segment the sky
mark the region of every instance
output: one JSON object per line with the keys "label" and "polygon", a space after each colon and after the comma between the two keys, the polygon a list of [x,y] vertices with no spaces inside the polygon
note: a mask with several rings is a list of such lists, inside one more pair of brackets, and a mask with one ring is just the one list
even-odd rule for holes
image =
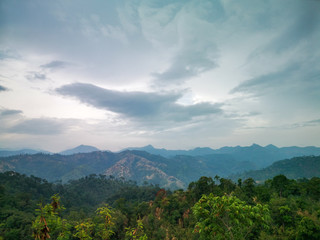
{"label": "sky", "polygon": [[284,146],[320,146],[320,0],[244,0],[240,1],[232,0],[69,0],[44,1],[40,0],[0,0],[0,148],[32,148],[57,152],[82,144],[95,146],[103,150],[115,151],[128,147],[136,147],[151,144],[157,148],[178,149],[191,149],[197,147],[247,146],[252,144]]}

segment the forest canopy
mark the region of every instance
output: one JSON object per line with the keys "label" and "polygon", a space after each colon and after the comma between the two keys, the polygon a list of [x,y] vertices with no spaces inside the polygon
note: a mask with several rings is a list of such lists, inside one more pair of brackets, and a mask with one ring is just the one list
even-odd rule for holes
{"label": "forest canopy", "polygon": [[283,175],[279,175],[260,184],[256,184],[252,178],[239,180],[235,183],[229,179],[214,177],[202,177],[197,181],[191,182],[186,190],[167,191],[156,186],[146,184],[140,187],[134,182],[101,175],[91,175],[65,184],[57,183],[50,183],[43,179],[32,176],[28,177],[11,171],[0,174],[0,239],[74,239],[206,239],[320,239],[320,178],[292,180]]}

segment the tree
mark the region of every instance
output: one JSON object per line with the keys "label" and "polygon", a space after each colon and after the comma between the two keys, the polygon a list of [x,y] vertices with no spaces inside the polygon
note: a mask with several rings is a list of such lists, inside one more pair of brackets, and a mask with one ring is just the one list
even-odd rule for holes
{"label": "tree", "polygon": [[98,216],[102,221],[102,222],[97,224],[96,226],[97,230],[97,234],[101,239],[106,240],[110,238],[110,236],[114,234],[114,232],[112,229],[114,225],[113,219],[111,215],[112,213],[112,211],[106,203],[105,206],[97,209],[96,212]]}
{"label": "tree", "polygon": [[271,185],[272,189],[273,187],[279,195],[281,197],[285,196],[284,195],[285,190],[287,190],[289,183],[290,185],[290,181],[285,175],[279,174],[281,175],[275,176],[272,180]]}
{"label": "tree", "polygon": [[41,204],[39,204],[39,209],[36,210],[38,216],[32,223],[33,235],[36,240],[45,240],[51,238],[59,240],[63,240],[70,239],[69,237],[71,233],[69,232],[70,226],[66,220],[60,219],[59,214],[64,208],[60,203],[60,198],[57,194],[51,197],[52,201],[51,203],[44,206]]}
{"label": "tree", "polygon": [[298,226],[297,231],[298,229],[297,238],[299,240],[306,239],[313,240],[320,239],[320,223],[319,219],[318,219],[313,216],[304,216],[301,220]]}
{"label": "tree", "polygon": [[146,234],[144,232],[144,228],[143,224],[141,220],[137,220],[137,227],[135,228],[126,228],[126,239],[133,240],[146,240],[148,239]]}
{"label": "tree", "polygon": [[91,219],[87,219],[83,222],[79,222],[75,227],[76,232],[72,235],[75,237],[79,238],[81,240],[92,240],[92,234],[94,226],[93,221],[92,223]]}
{"label": "tree", "polygon": [[211,193],[210,195],[203,195],[201,199],[196,203],[192,209],[197,221],[196,226],[194,231],[200,233],[200,239],[247,239],[249,234],[255,229],[268,228],[268,221],[270,218],[268,206],[259,204],[255,206],[247,205],[242,201],[236,197],[226,195],[221,197],[215,196]]}
{"label": "tree", "polygon": [[192,192],[197,202],[200,198],[201,198],[202,194],[208,194],[214,191],[215,187],[215,183],[211,177],[207,177],[203,176],[199,178],[200,179],[196,182],[191,182],[188,187],[188,190]]}

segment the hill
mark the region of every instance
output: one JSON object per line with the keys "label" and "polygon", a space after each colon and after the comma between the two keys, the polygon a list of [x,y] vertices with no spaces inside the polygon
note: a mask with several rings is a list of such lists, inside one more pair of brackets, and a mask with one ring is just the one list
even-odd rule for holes
{"label": "hill", "polygon": [[28,175],[32,175],[46,179],[51,182],[62,180],[63,183],[73,179],[77,179],[92,174],[103,174],[107,176],[111,175],[118,178],[122,178],[135,181],[139,184],[146,182],[154,184],[158,184],[162,187],[170,188],[174,189],[179,188],[185,188],[189,182],[194,181],[203,176],[213,176],[217,175],[222,176],[226,176],[236,172],[241,172],[245,170],[252,169],[251,163],[239,162],[231,158],[227,155],[219,154],[200,156],[196,157],[179,155],[172,158],[165,158],[159,155],[155,155],[141,151],[126,151],[118,153],[106,152],[100,152],[80,153],[71,155],[49,154],[20,155],[0,158],[0,172],[13,171]]}
{"label": "hill", "polygon": [[[264,147],[257,145],[253,145],[248,147],[226,147],[218,150],[214,150],[215,154],[198,155],[194,156],[190,155],[177,155],[170,157],[165,157],[149,153],[145,151],[131,150],[115,153],[104,151],[96,151],[85,153],[78,153],[70,155],[54,154],[43,154],[43,153],[19,155],[0,158],[0,172],[11,171],[15,171],[24,174],[44,178],[51,182],[58,181],[66,182],[93,174],[102,174],[107,176],[111,175],[120,178],[135,181],[139,184],[147,182],[160,185],[162,187],[174,189],[186,188],[188,183],[196,180],[203,176],[213,176],[227,177],[232,175],[232,179],[236,180],[240,177],[244,179],[251,177],[239,174],[247,171],[260,169],[270,163],[269,165],[276,161],[280,156],[290,156],[295,153],[299,155],[304,152],[309,153],[310,151],[317,152],[318,148],[278,148],[271,145]],[[258,173],[262,176],[257,180],[274,177],[268,173],[273,171],[276,174],[282,174],[285,169],[277,171],[273,170]],[[189,150],[189,154],[204,154],[212,151],[208,149],[198,148],[193,151]],[[310,169],[314,168],[319,170],[318,163],[314,162],[310,164]],[[310,174],[314,176],[317,172],[310,170]],[[94,148],[84,146],[82,150]],[[148,149],[154,149],[151,145]],[[308,175],[304,175],[301,177],[308,177]],[[286,168],[290,169],[289,164]]]}
{"label": "hill", "polygon": [[97,148],[92,146],[84,145],[80,145],[76,147],[71,149],[68,149],[59,153],[59,154],[64,155],[70,155],[78,153],[88,153],[97,151],[101,151]]}
{"label": "hill", "polygon": [[274,163],[270,166],[260,170],[251,171],[240,174],[230,176],[231,179],[235,180],[240,178],[243,179],[252,178],[257,181],[263,181],[272,178],[277,175],[282,174],[291,179],[298,179],[305,178],[320,177],[320,156],[306,156],[304,157],[295,157],[295,158],[278,161]]}

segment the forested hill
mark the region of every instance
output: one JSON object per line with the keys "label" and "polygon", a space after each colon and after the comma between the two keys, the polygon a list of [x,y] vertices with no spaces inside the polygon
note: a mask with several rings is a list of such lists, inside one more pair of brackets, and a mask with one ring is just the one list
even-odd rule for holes
{"label": "forested hill", "polygon": [[[159,184],[161,187],[173,189],[186,188],[189,182],[194,181],[202,176],[217,176],[226,177],[236,173],[241,173],[250,170],[255,169],[255,164],[250,161],[239,161],[227,154],[214,154],[202,156],[187,156],[181,155],[170,158],[166,158],[159,155],[155,155],[141,151],[130,151],[128,150],[120,153],[104,152],[99,151],[88,153],[80,153],[71,155],[49,154],[20,155],[0,158],[0,172],[13,171],[46,179],[51,182],[62,180],[65,183],[73,179],[77,179],[92,174],[101,174],[135,181],[139,184],[146,182],[154,184]],[[288,173],[290,178],[297,178],[319,176],[318,170],[319,166],[318,157],[314,158],[303,157],[293,161],[288,160],[283,163],[275,164],[271,167],[257,173],[252,172],[253,175],[235,176],[243,178],[252,176],[259,180],[268,178],[281,173],[285,174]],[[308,169],[302,172],[301,169]]]}
{"label": "forested hill", "polygon": [[257,181],[263,181],[272,178],[277,175],[282,174],[291,179],[298,179],[305,178],[320,177],[320,156],[307,156],[303,157],[295,157],[295,158],[278,161],[274,163],[270,166],[261,170],[250,171],[240,174],[236,174],[229,177],[234,180],[241,178],[242,179],[252,178]]}
{"label": "forested hill", "polygon": [[125,151],[120,153],[104,152],[96,152],[72,154],[74,155],[46,154],[20,155],[0,158],[0,172],[13,171],[46,179],[52,182],[62,180],[63,183],[73,179],[77,179],[92,174],[102,174],[107,176],[111,175],[120,178],[137,181],[140,185],[146,181],[150,183],[157,184],[169,188],[180,188],[185,187],[185,184],[173,175],[169,175],[170,164],[169,160],[160,156],[152,155],[146,152],[134,151]]}

